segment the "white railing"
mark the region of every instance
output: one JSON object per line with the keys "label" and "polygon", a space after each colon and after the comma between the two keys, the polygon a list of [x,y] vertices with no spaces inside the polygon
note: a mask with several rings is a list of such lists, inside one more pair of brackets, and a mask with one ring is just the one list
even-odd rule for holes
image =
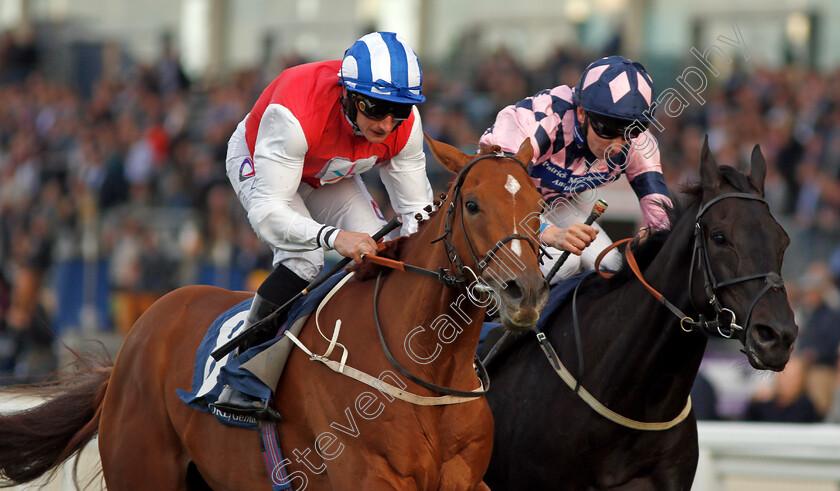
{"label": "white railing", "polygon": [[795,490],[814,489],[840,491],[840,425],[818,424],[786,424],[719,422],[701,422],[697,425],[700,448],[700,462],[692,491],[715,491],[745,489],[744,482],[754,483],[752,489]]}

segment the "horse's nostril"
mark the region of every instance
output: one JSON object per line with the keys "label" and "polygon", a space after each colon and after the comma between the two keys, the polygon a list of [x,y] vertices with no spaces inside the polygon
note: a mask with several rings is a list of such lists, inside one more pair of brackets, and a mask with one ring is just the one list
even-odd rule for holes
{"label": "horse's nostril", "polygon": [[522,299],[523,293],[516,281],[510,280],[505,283],[504,294],[513,300],[517,300]]}
{"label": "horse's nostril", "polygon": [[752,327],[756,335],[758,341],[762,343],[770,343],[778,339],[776,332],[770,327],[766,325],[762,324],[757,324]]}

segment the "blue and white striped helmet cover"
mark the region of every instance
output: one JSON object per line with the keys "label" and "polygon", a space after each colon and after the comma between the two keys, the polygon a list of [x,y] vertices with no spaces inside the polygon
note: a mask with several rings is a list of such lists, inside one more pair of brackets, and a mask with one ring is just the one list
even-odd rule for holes
{"label": "blue and white striped helmet cover", "polygon": [[366,35],[354,43],[345,53],[339,74],[340,82],[350,90],[378,99],[401,103],[416,104],[424,102],[425,98],[422,94],[422,71],[416,54],[403,38],[392,32],[375,32]]}
{"label": "blue and white striped helmet cover", "polygon": [[651,107],[654,95],[654,85],[652,79],[641,64],[620,56],[614,55],[597,60],[589,65],[582,75],[577,85],[574,96],[574,102],[585,110],[590,112],[624,120],[655,121]]}

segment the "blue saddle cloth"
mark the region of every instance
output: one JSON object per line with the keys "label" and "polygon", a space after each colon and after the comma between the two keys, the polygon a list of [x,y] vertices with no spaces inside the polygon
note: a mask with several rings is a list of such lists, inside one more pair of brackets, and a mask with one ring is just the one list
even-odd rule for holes
{"label": "blue saddle cloth", "polygon": [[[541,331],[546,327],[547,321],[555,315],[570,297],[572,293],[582,279],[595,271],[586,271],[568,278],[556,284],[551,287],[548,300],[540,315],[536,328]],[[485,322],[481,330],[477,352],[482,353],[482,345],[488,334],[494,329],[501,326],[501,323]]]}
{"label": "blue saddle cloth", "polygon": [[234,358],[229,354],[217,362],[210,354],[217,348],[221,346],[241,332],[247,313],[254,298],[248,299],[236,305],[220,315],[210,326],[197,351],[194,367],[191,391],[176,389],[179,398],[192,408],[214,414],[222,424],[249,429],[259,429],[258,420],[252,417],[228,414],[214,409],[209,406],[217,400],[224,386],[228,385],[241,392],[263,402],[270,401],[275,387],[269,387],[247,370],[239,370],[240,366],[279,340],[285,330],[297,320],[312,313],[327,294],[347,273],[340,272],[328,279],[322,284],[294,303],[290,308],[283,324],[274,338],[247,350]]}

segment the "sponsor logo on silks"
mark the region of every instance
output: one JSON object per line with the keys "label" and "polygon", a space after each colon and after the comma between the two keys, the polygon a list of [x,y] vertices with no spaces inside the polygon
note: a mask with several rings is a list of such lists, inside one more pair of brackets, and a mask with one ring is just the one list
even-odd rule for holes
{"label": "sponsor logo on silks", "polygon": [[337,177],[329,177],[325,176],[321,178],[321,182],[325,184],[334,182],[346,177],[349,177],[353,175],[353,171],[358,163],[353,163],[351,167],[344,174],[337,170],[332,170],[328,172],[333,174]]}
{"label": "sponsor logo on silks", "polygon": [[552,165],[543,165],[534,166],[532,170],[531,175],[541,180],[542,186],[567,195],[581,192],[598,187],[611,179],[609,172],[592,172],[582,175],[575,175],[569,170]]}
{"label": "sponsor logo on silks", "polygon": [[240,183],[255,176],[255,169],[253,161],[250,157],[246,157],[240,166],[239,175]]}
{"label": "sponsor logo on silks", "polygon": [[376,215],[380,220],[385,221],[387,220],[385,218],[375,201],[371,200],[371,204]]}

